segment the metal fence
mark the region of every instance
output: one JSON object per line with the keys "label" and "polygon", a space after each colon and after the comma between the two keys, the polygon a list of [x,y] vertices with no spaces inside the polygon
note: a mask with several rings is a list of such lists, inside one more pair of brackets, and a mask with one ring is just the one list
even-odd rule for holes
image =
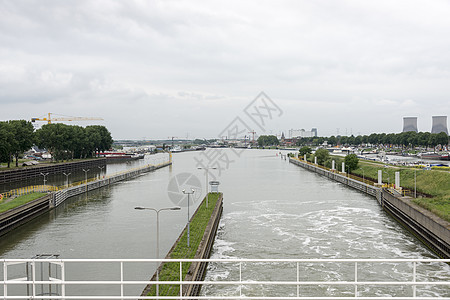
{"label": "metal fence", "polygon": [[[450,299],[450,274],[449,267],[450,259],[172,259],[4,259],[0,260],[2,275],[0,283],[0,299],[160,299],[298,299]],[[222,277],[207,276],[202,282],[203,290],[199,296],[186,296],[181,293],[177,296],[152,295],[139,297],[140,292],[128,294],[125,291],[128,286],[135,286],[141,291],[146,284],[177,285],[183,292],[183,286],[197,284],[199,281],[184,281],[182,277],[183,265],[187,262],[207,262],[212,273],[221,268],[226,268],[228,276]],[[162,262],[176,264],[180,271],[169,279],[161,278],[159,282],[137,279],[134,275],[140,272],[135,269],[130,269],[128,265],[143,267],[150,263],[157,264]],[[98,292],[97,288],[106,287],[107,295]],[[79,275],[73,274],[74,270],[78,271]],[[390,271],[393,276],[387,276]]]}

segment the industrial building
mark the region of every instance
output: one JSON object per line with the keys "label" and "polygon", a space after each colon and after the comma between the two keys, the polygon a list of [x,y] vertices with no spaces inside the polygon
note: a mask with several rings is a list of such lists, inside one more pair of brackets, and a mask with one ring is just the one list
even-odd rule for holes
{"label": "industrial building", "polygon": [[438,133],[445,132],[448,136],[447,121],[447,116],[433,116],[432,119],[432,128],[431,133]]}
{"label": "industrial building", "polygon": [[[439,133],[444,132],[448,135],[447,119],[447,116],[432,116],[432,126],[431,133],[435,133],[435,134]],[[410,131],[418,132],[417,119],[417,117],[403,117],[403,132],[412,132]]]}
{"label": "industrial building", "polygon": [[404,117],[403,120],[403,132],[409,132],[411,131],[418,132],[417,121],[417,117]]}
{"label": "industrial building", "polygon": [[318,135],[317,128],[312,128],[311,131],[307,131],[304,129],[290,129],[289,132],[289,138],[296,138],[313,137],[317,137]]}

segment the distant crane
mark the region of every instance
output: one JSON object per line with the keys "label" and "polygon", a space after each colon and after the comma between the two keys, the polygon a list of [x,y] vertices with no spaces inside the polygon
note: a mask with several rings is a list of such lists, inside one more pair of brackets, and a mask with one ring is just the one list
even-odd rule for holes
{"label": "distant crane", "polygon": [[70,117],[70,116],[51,118],[52,113],[48,113],[48,118],[32,118],[31,120],[32,122],[39,121],[47,121],[49,125],[50,123],[51,125],[52,121],[76,121],[95,120],[103,120],[102,118],[94,117]]}
{"label": "distant crane", "polygon": [[174,138],[179,138],[177,137],[171,136],[173,137],[168,137],[168,139],[171,139],[172,143],[172,149],[174,146]]}
{"label": "distant crane", "polygon": [[250,132],[247,133],[252,133],[253,137],[252,138],[252,143],[256,142],[255,141],[255,136],[256,132],[254,130]]}

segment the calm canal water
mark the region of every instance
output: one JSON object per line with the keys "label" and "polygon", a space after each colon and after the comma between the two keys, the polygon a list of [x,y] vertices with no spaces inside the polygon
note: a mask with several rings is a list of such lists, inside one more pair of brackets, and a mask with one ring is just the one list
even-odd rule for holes
{"label": "calm canal water", "polygon": [[[220,182],[219,190],[224,193],[224,211],[211,258],[438,258],[405,230],[381,209],[375,199],[298,167],[280,158],[275,150],[245,150],[238,156],[230,149],[218,150],[222,171],[211,171]],[[203,170],[197,170],[197,162],[206,159],[205,152],[174,153],[173,166],[155,171],[131,180],[70,199],[60,207],[2,237],[0,241],[0,258],[28,258],[41,253],[57,253],[62,258],[155,258],[156,217],[154,212],[133,210],[136,205],[159,208],[173,206],[168,194],[168,184],[172,177],[184,173],[191,173],[199,179],[204,189],[205,179]],[[160,247],[161,256],[166,254],[186,224],[187,208],[183,206],[181,211],[163,211],[160,215],[161,228]],[[296,275],[295,266],[281,266],[281,270],[275,272],[269,268],[250,264],[244,267],[246,279],[283,280],[287,278],[294,280]],[[351,266],[331,266],[323,265],[304,265],[303,272],[312,278],[347,280],[345,273],[353,274]],[[100,271],[93,266],[74,267],[70,278],[91,279],[98,277],[118,279],[112,274],[116,267],[105,267]],[[209,264],[207,279],[230,280],[236,277],[236,264]],[[445,265],[427,265],[422,268],[420,277],[440,281],[450,280],[450,268]],[[407,265],[390,266],[366,266],[367,276],[376,277],[371,270],[377,267],[384,276],[395,280],[409,272]],[[306,296],[322,293],[326,296],[338,294],[349,295],[354,287],[337,289],[309,287],[302,290]],[[135,264],[126,273],[134,279],[148,279],[156,266]],[[201,292],[207,295],[236,295],[237,289],[224,286],[205,286]],[[245,287],[243,293],[249,295],[279,295],[280,291],[275,288]],[[374,294],[409,295],[409,290],[378,289],[365,291]],[[450,296],[449,289],[435,288],[420,292],[425,296]],[[126,289],[126,294],[135,295],[140,293],[142,286],[134,286]],[[166,155],[147,157],[145,162],[162,160]],[[282,292],[286,295],[293,295],[294,291],[285,287]],[[119,170],[127,165],[107,168]],[[92,292],[92,288],[86,287],[83,292]]]}

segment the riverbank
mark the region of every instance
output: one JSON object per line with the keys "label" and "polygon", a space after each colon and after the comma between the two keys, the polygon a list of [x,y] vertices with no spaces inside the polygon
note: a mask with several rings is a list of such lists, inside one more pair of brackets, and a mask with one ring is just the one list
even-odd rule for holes
{"label": "riverbank", "polygon": [[403,196],[393,189],[374,186],[373,183],[366,183],[353,178],[348,177],[345,173],[341,173],[334,170],[328,170],[327,168],[300,160],[296,158],[290,158],[289,162],[293,163],[301,167],[317,173],[376,197],[379,204],[392,216],[410,231],[432,250],[440,256],[444,258],[450,257],[450,223],[413,203],[411,197]]}
{"label": "riverbank", "polygon": [[[389,185],[395,183],[395,172],[400,172],[400,184],[403,195],[407,195],[413,198],[413,202],[435,214],[450,223],[450,173],[440,169],[429,169],[418,166],[413,167],[409,166],[390,165],[386,163],[362,160],[360,159],[358,163],[358,168],[349,173],[354,178],[361,181],[365,181],[372,184],[378,182],[378,171],[382,170],[383,181]],[[340,170],[345,157],[330,155],[331,159],[335,161],[336,169]],[[312,164],[315,157],[311,156],[307,159]],[[330,168],[331,160],[325,165]]]}
{"label": "riverbank", "polygon": [[[190,247],[187,246],[188,231],[186,226],[166,256],[165,259],[200,259],[209,258],[223,209],[223,194],[209,193],[208,209],[204,199],[190,219]],[[207,263],[199,262],[194,263],[188,262],[181,263],[181,268],[179,262],[161,264],[157,271],[159,274],[159,281],[202,281],[205,275]],[[159,296],[180,296],[180,285],[159,285]],[[183,285],[181,294],[184,296],[197,296],[200,291],[201,285]],[[156,296],[156,284],[146,286],[141,296]],[[157,277],[155,272],[150,281],[155,281]]]}
{"label": "riverbank", "polygon": [[400,184],[402,188],[408,190],[408,195],[414,197],[414,190],[419,193],[420,197],[414,199],[411,201],[428,210],[450,223],[450,173],[437,170],[425,170],[421,168],[406,167],[390,166],[386,167],[373,165],[364,161],[359,161],[359,168],[350,173],[371,180],[375,182],[377,180],[378,170],[382,169],[385,182],[394,183],[395,172],[400,172]]}
{"label": "riverbank", "polygon": [[20,181],[25,181],[29,179],[42,176],[41,173],[48,175],[57,174],[61,174],[64,172],[69,173],[77,170],[93,168],[103,167],[107,164],[106,158],[96,158],[92,159],[88,159],[75,161],[71,162],[57,163],[47,163],[40,165],[10,169],[5,169],[0,171],[0,184],[6,183],[10,183]]}
{"label": "riverbank", "polygon": [[7,211],[14,208],[25,204],[29,202],[42,197],[46,195],[44,193],[35,192],[30,194],[20,196],[13,199],[9,198],[3,200],[2,198],[0,201],[0,213]]}

